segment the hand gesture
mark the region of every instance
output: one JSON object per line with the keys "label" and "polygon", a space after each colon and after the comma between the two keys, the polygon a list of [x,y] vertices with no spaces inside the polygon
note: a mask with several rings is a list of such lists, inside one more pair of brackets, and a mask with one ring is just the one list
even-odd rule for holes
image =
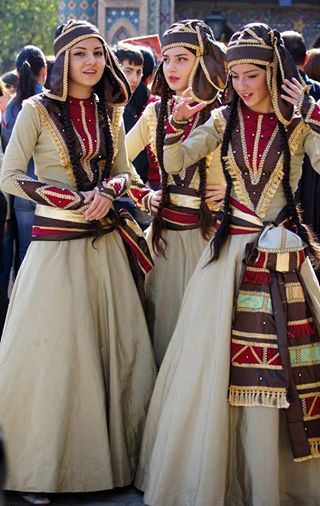
{"label": "hand gesture", "polygon": [[284,83],[282,86],[282,88],[286,94],[281,94],[281,98],[288,102],[297,107],[301,104],[307,87],[302,85],[296,78],[292,78],[292,80],[285,79]]}
{"label": "hand gesture", "polygon": [[203,109],[207,104],[204,102],[197,103],[195,106],[190,104],[194,102],[194,98],[191,95],[192,88],[187,88],[182,94],[181,96],[175,96],[175,105],[173,109],[173,119],[179,122],[186,121],[191,118],[194,114]]}

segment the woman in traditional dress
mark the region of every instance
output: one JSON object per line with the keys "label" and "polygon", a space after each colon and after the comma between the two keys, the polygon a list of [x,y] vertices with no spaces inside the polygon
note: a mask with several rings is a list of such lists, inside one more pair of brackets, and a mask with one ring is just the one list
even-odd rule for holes
{"label": "woman in traditional dress", "polygon": [[[134,476],[145,415],[154,383],[155,365],[143,309],[129,265],[137,266],[132,260],[137,257],[142,270],[148,270],[151,261],[133,223],[112,214],[112,201],[125,191],[130,181],[129,165],[125,148],[120,106],[128,100],[130,91],[124,73],[95,26],[85,22],[70,21],[58,29],[54,45],[56,58],[51,77],[51,90],[26,100],[19,115],[6,151],[2,173],[2,189],[37,202],[32,242],[18,275],[11,298],[0,351],[0,422],[3,427],[9,466],[5,489],[29,492],[79,492],[96,491],[130,484]],[[37,182],[26,175],[28,161],[33,156]],[[47,499],[28,493],[25,499],[34,504],[48,503]],[[138,257],[130,255],[133,248]]]}
{"label": "woman in traditional dress", "polygon": [[210,153],[178,174],[168,174],[163,168],[163,141],[166,122],[175,102],[189,85],[191,88],[193,101],[205,101],[206,105],[205,109],[193,115],[184,134],[185,139],[195,127],[204,123],[208,118],[212,109],[216,107],[218,94],[224,87],[226,77],[224,65],[224,50],[215,40],[211,29],[200,20],[187,20],[173,24],[164,34],[162,40],[162,61],[155,76],[152,92],[161,97],[160,101],[149,104],[139,120],[126,136],[128,155],[131,162],[149,143],[153,154],[157,159],[161,170],[161,193],[132,184],[128,194],[145,210],[155,212],[152,226],[148,234],[147,239],[153,252],[154,268],[146,278],[146,290],[148,313],[156,361],[160,365],[175,327],[185,288],[205,246],[214,233],[214,214],[208,205],[208,198],[214,198],[210,205],[215,209],[219,208],[215,200],[219,202],[224,198],[225,183],[221,166],[219,152]]}
{"label": "woman in traditional dress", "polygon": [[145,493],[145,504],[157,506],[320,506],[320,424],[320,341],[318,329],[320,318],[320,299],[319,286],[307,255],[309,251],[319,262],[319,250],[300,221],[293,197],[300,176],[303,157],[307,151],[313,167],[320,171],[320,109],[305,91],[278,32],[263,24],[250,24],[233,35],[227,50],[227,59],[233,93],[230,105],[215,110],[206,124],[196,129],[182,145],[181,141],[187,118],[202,106],[192,104],[186,93],[169,120],[165,142],[164,165],[167,171],[178,173],[222,143],[221,154],[227,185],[224,209],[218,219],[219,227],[212,246],[205,249],[187,287],[176,327],[160,371],[148,413],[136,483]]}

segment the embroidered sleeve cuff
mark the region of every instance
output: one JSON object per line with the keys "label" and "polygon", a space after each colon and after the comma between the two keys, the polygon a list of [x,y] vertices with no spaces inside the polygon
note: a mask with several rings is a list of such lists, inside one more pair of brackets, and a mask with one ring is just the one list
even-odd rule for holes
{"label": "embroidered sleeve cuff", "polygon": [[130,187],[128,191],[128,195],[133,201],[136,206],[143,211],[148,212],[150,212],[148,208],[147,209],[146,204],[149,200],[149,197],[151,197],[153,193],[153,190],[152,190],[144,184],[140,186],[133,183]]}
{"label": "embroidered sleeve cuff", "polygon": [[187,126],[188,122],[188,121],[179,122],[174,119],[172,115],[168,118],[168,120],[166,128],[166,134],[164,142],[164,146],[168,146],[176,143],[180,141],[182,138],[184,134],[185,127]]}
{"label": "embroidered sleeve cuff", "polygon": [[96,187],[96,191],[112,200],[112,201],[126,192],[128,187],[128,176],[124,174],[123,175],[111,178],[106,179]]}
{"label": "embroidered sleeve cuff", "polygon": [[152,190],[150,190],[149,193],[142,198],[141,206],[141,210],[146,212],[150,214],[152,214],[151,205],[151,201],[152,197],[155,192]]}
{"label": "embroidered sleeve cuff", "polygon": [[320,107],[316,101],[309,94],[305,94],[302,102],[300,111],[303,119],[310,127],[314,131],[320,135]]}
{"label": "embroidered sleeve cuff", "polygon": [[64,209],[76,210],[82,208],[85,195],[80,192],[64,188],[48,185],[32,179],[33,178],[25,177],[14,177],[14,183],[19,188],[22,197],[29,199],[41,204]]}

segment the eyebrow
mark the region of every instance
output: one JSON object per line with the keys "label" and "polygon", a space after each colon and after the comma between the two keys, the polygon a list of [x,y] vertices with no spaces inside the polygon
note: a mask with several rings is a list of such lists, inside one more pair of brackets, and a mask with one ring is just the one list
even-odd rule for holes
{"label": "eyebrow", "polygon": [[[178,54],[171,56],[173,57],[188,56],[188,53],[180,53],[182,54]],[[167,57],[171,55],[169,55],[163,54],[163,57]]]}
{"label": "eyebrow", "polygon": [[[253,69],[245,72],[243,72],[243,74],[247,74],[251,72],[256,72],[260,69],[255,70],[257,69]],[[230,72],[234,74],[238,75],[238,73],[234,71],[231,69],[230,68]]]}
{"label": "eyebrow", "polygon": [[[71,49],[77,49],[88,50],[88,48],[80,46],[76,46]],[[93,49],[95,50],[97,49],[101,49],[103,48],[102,44],[101,46],[97,46]]]}
{"label": "eyebrow", "polygon": [[[130,70],[142,70],[142,66],[135,66],[133,67],[129,65],[125,65],[125,64],[123,65],[125,69]],[[135,67],[140,67],[138,68]]]}

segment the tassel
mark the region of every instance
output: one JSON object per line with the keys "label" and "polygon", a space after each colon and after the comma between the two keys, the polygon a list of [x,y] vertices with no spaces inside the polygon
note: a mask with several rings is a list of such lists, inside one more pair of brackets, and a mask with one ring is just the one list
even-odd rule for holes
{"label": "tassel", "polygon": [[244,387],[239,390],[236,386],[230,386],[229,389],[229,404],[232,406],[243,406],[247,407],[258,406],[269,407],[281,409],[289,407],[285,390],[281,390],[274,392],[268,390],[260,391],[249,387],[245,389]]}
{"label": "tassel", "polygon": [[320,458],[320,438],[311,438],[313,439],[308,439],[310,450],[312,457],[316,458]]}

